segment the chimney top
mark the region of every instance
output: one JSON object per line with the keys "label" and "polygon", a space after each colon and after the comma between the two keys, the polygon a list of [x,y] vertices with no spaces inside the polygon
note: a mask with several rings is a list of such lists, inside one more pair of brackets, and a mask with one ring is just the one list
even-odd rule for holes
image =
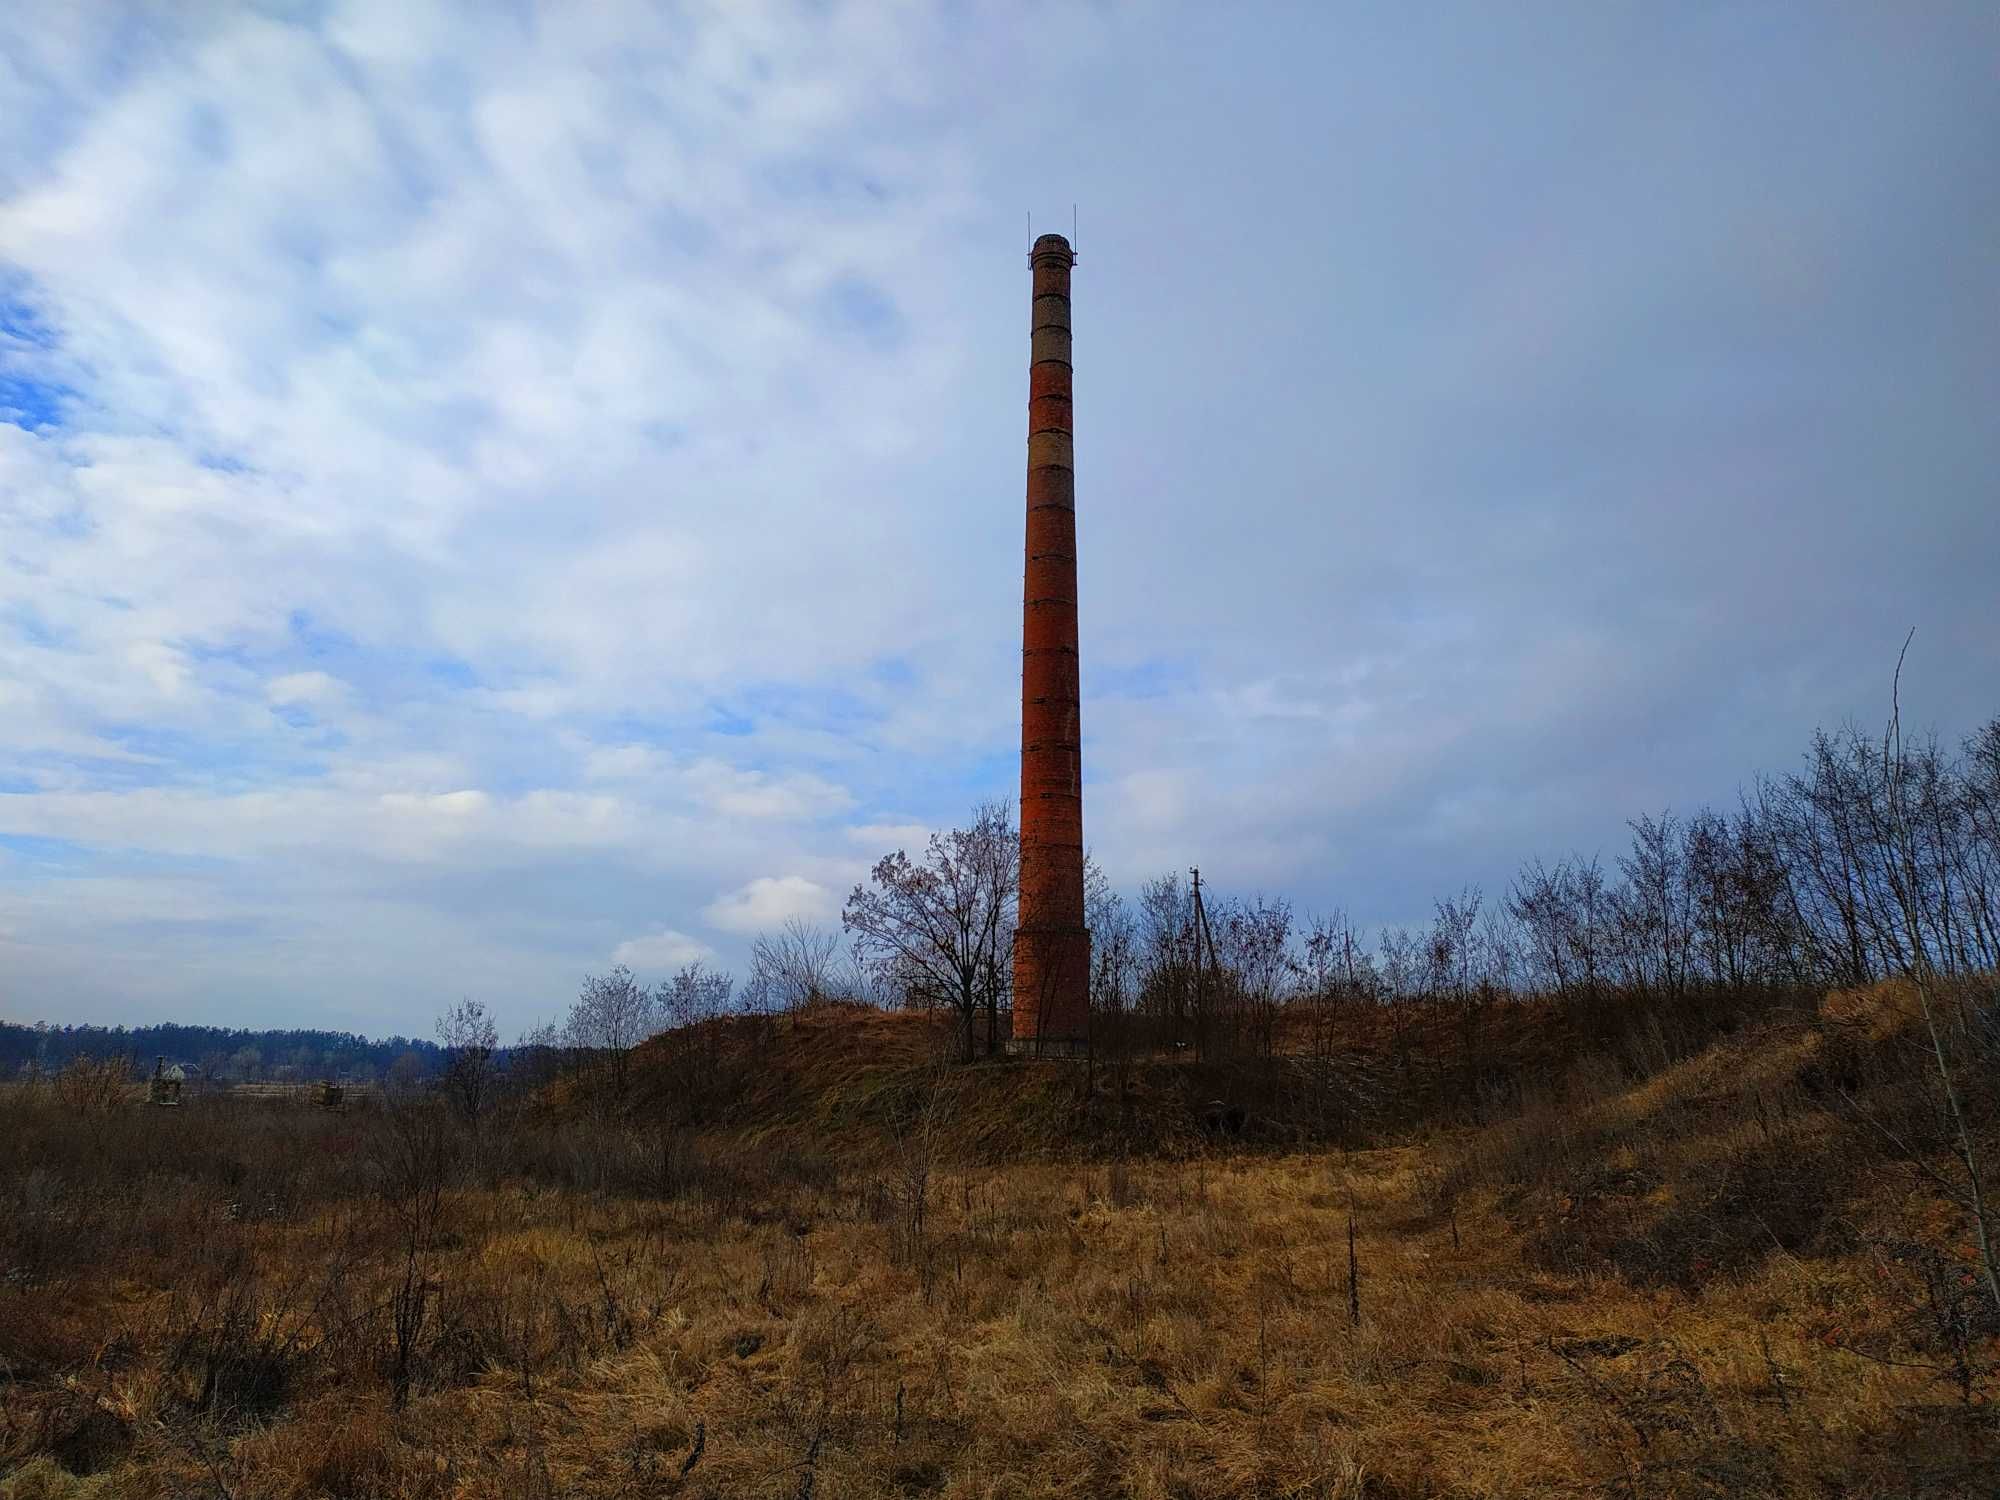
{"label": "chimney top", "polygon": [[1075,264],[1076,256],[1067,238],[1058,234],[1039,235],[1030,252],[1031,264],[1046,258],[1062,257],[1070,264]]}

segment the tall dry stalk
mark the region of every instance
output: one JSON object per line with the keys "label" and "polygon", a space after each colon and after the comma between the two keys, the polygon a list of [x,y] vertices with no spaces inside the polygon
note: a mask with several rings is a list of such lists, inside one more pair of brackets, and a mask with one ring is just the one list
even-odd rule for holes
{"label": "tall dry stalk", "polygon": [[1360,1320],[1360,1307],[1358,1285],[1358,1258],[1357,1254],[1354,1216],[1351,1210],[1348,1217],[1347,1234],[1348,1264],[1348,1299],[1351,1325],[1358,1327]]}
{"label": "tall dry stalk", "polygon": [[1910,943],[1912,980],[1969,1186],[1969,1201],[1987,1290],[1996,1312],[2000,1312],[2000,1270],[1996,1270],[1993,1232],[1984,1195],[1979,1161],[1946,1052],[1937,1014],[1937,973],[1926,938],[1917,896],[1919,876],[1915,838],[1911,831],[1904,791],[1904,760],[1900,726],[1900,676],[1914,628],[1906,639],[1892,681],[1892,714],[1884,736],[1883,753],[1895,858],[1900,867],[1895,885],[1898,908]]}
{"label": "tall dry stalk", "polygon": [[894,1151],[896,1187],[908,1251],[913,1262],[922,1261],[928,1226],[928,1199],[933,1177],[948,1148],[956,1102],[951,1080],[952,1064],[948,1043],[941,1040],[925,1063],[914,1088],[914,1106],[895,1136]]}

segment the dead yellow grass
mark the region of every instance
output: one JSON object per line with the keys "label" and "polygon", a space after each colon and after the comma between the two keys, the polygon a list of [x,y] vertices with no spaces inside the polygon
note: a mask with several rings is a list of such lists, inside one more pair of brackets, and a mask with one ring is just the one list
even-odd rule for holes
{"label": "dead yellow grass", "polygon": [[[1031,1167],[941,1182],[934,1230],[899,1264],[882,1224],[839,1210],[814,1217],[803,1234],[784,1222],[734,1223],[713,1238],[634,1207],[598,1210],[574,1230],[517,1222],[475,1252],[484,1295],[517,1296],[529,1286],[586,1303],[600,1262],[638,1325],[630,1341],[524,1383],[518,1370],[494,1367],[391,1418],[380,1395],[321,1394],[220,1452],[236,1495],[616,1496],[636,1493],[1004,1496],[1463,1495],[1826,1493],[1871,1470],[1884,1474],[1874,1493],[1897,1493],[1883,1459],[1917,1441],[1909,1410],[1938,1404],[1932,1376],[1867,1362],[1826,1347],[1821,1318],[1868,1295],[1851,1267],[1775,1259],[1758,1275],[1692,1296],[1522,1270],[1518,1236],[1489,1204],[1460,1205],[1459,1245],[1421,1209],[1422,1153],[1411,1150],[1133,1168],[1115,1189],[1108,1172]],[[186,1455],[162,1448],[124,1474],[120,1493],[168,1493],[200,1476]],[[1345,1226],[1356,1220],[1361,1322],[1349,1323]],[[495,1200],[460,1207],[504,1221],[522,1206]],[[1981,1457],[1948,1422],[1968,1465]]]}
{"label": "dead yellow grass", "polygon": [[[914,1262],[898,1265],[866,1218],[826,1217],[801,1236],[781,1225],[733,1228],[708,1245],[675,1250],[677,1291],[629,1348],[597,1358],[532,1395],[503,1370],[419,1404],[397,1442],[438,1456],[444,1493],[500,1497],[544,1475],[552,1493],[879,1494],[1138,1496],[1411,1494],[1824,1493],[1913,1441],[1908,1409],[1937,1403],[1931,1376],[1859,1360],[1823,1342],[1822,1310],[1853,1305],[1852,1270],[1780,1259],[1759,1275],[1697,1297],[1523,1272],[1516,1237],[1489,1207],[1460,1208],[1460,1248],[1419,1210],[1416,1151],[1133,1169],[1116,1205],[1105,1174],[1034,1167],[941,1184],[946,1209]],[[279,1429],[264,1441],[273,1452],[337,1451],[341,1416],[315,1440]],[[1349,1324],[1345,1222],[1356,1214],[1361,1322]],[[609,1219],[591,1238],[614,1259],[646,1231]]]}
{"label": "dead yellow grass", "polygon": [[[840,1165],[780,1171],[775,1154],[710,1163],[738,1188],[649,1194],[548,1189],[496,1165],[450,1190],[445,1237],[431,1262],[441,1335],[407,1411],[396,1413],[366,1354],[304,1368],[270,1408],[196,1420],[184,1411],[188,1377],[169,1368],[174,1303],[166,1265],[130,1259],[120,1280],[72,1286],[60,1308],[77,1368],[46,1372],[0,1430],[18,1472],[0,1484],[5,1500],[91,1495],[545,1497],[684,1496],[1206,1497],[1991,1495],[1999,1482],[1988,1370],[1964,1393],[1913,1329],[1906,1266],[1884,1244],[1959,1254],[1957,1214],[1884,1155],[1849,1162],[1863,1133],[1799,1097],[1825,1043],[1816,1031],[1751,1034],[1631,1088],[1600,1072],[1521,1117],[1394,1148],[1101,1163],[939,1164],[915,1204],[897,1157],[858,1148]],[[285,1222],[213,1232],[249,1236],[266,1278],[303,1274],[328,1253],[352,1254],[347,1307],[365,1307],[391,1272],[382,1244],[349,1233],[359,1204],[337,1198]],[[809,1117],[848,1122],[891,1082],[829,1049],[797,1066],[816,1070]],[[114,1412],[115,1442],[83,1481],[49,1459],[86,1399]],[[1800,1219],[1773,1200],[1791,1160],[1813,1163],[1828,1204]],[[1766,1234],[1715,1222],[1739,1180]],[[1031,1092],[1060,1070],[1013,1069],[997,1087]],[[1989,1367],[2000,1352],[1982,1327],[1971,1352]]]}

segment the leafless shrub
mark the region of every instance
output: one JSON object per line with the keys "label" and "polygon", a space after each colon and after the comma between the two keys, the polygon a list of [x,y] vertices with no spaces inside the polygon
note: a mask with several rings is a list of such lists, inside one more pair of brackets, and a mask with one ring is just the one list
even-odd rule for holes
{"label": "leafless shrub", "polygon": [[924,1259],[929,1229],[929,1206],[933,1180],[950,1143],[956,1099],[949,1070],[949,1055],[941,1047],[911,1082],[893,1126],[893,1191],[898,1211],[894,1249],[899,1263],[915,1263]]}
{"label": "leafless shrub", "polygon": [[453,1159],[453,1141],[441,1111],[426,1099],[397,1102],[385,1112],[385,1126],[374,1146],[381,1204],[394,1249],[393,1278],[387,1297],[386,1365],[394,1410],[405,1407],[417,1377],[426,1333],[433,1328],[444,1287],[439,1275],[445,1228],[446,1189]]}
{"label": "leafless shrub", "polygon": [[74,1058],[54,1076],[51,1087],[54,1098],[63,1108],[79,1115],[103,1115],[124,1105],[131,1095],[131,1072],[128,1060],[120,1055],[101,1059],[84,1056]]}
{"label": "leafless shrub", "polygon": [[436,1031],[444,1051],[443,1084],[460,1115],[476,1129],[491,1102],[495,1053],[498,1046],[498,1030],[483,1002],[466,998],[438,1017]]}
{"label": "leafless shrub", "polygon": [[586,977],[561,1032],[570,1067],[582,1082],[583,1099],[594,1112],[605,1118],[622,1111],[629,1096],[631,1050],[662,1027],[656,992],[640,983],[628,967],[621,964],[605,975]]}
{"label": "leafless shrub", "polygon": [[839,977],[840,943],[837,935],[802,918],[789,918],[776,933],[759,933],[752,950],[751,989],[761,1010],[789,1011],[817,1005],[841,995],[844,987]]}

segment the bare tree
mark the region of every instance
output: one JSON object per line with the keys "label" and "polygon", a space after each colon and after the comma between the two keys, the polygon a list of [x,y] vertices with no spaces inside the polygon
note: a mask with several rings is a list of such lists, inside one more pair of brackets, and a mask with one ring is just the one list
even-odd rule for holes
{"label": "bare tree", "polygon": [[890,984],[924,1005],[950,1008],[957,1016],[961,1055],[968,1062],[974,1055],[975,1022],[982,1004],[987,1012],[988,1049],[997,1048],[999,999],[1008,982],[1009,953],[1018,875],[1018,838],[1006,803],[986,803],[977,808],[970,826],[932,835],[920,860],[900,850],[878,861],[867,885],[856,884],[843,911],[843,926],[854,938],[857,957]]}
{"label": "bare tree", "polygon": [[1551,869],[1535,859],[1523,867],[1507,903],[1509,915],[1520,925],[1530,980],[1564,1001],[1593,1001],[1601,996],[1613,945],[1613,904],[1597,860],[1564,859]]}
{"label": "bare tree", "polygon": [[1705,807],[1682,824],[1680,868],[1688,927],[1688,980],[1737,992],[1780,984],[1797,976],[1797,941],[1786,911],[1785,875],[1769,832],[1754,805],[1748,803],[1732,818]]}
{"label": "bare tree", "polygon": [[417,1375],[420,1356],[429,1331],[437,1324],[437,1303],[442,1289],[436,1266],[443,1247],[448,1185],[452,1167],[452,1147],[442,1110],[435,1098],[392,1093],[385,1096],[386,1129],[375,1137],[374,1162],[378,1180],[378,1201],[392,1231],[398,1261],[388,1297],[387,1359],[394,1411],[404,1410]]}
{"label": "bare tree", "polygon": [[1194,981],[1197,965],[1197,940],[1190,893],[1178,873],[1170,873],[1141,885],[1138,898],[1136,943],[1139,957],[1138,1006],[1177,1047],[1200,1046],[1207,1017],[1199,1013],[1197,988]]}
{"label": "bare tree", "polygon": [[1643,995],[1671,1003],[1685,994],[1693,936],[1693,925],[1682,855],[1681,824],[1670,811],[1656,819],[1646,815],[1631,822],[1632,852],[1617,861],[1625,883],[1612,900],[1619,941],[1618,951],[1627,987]]}
{"label": "bare tree", "polygon": [[737,1071],[728,1053],[719,1023],[728,1011],[734,983],[729,973],[713,970],[699,960],[689,963],[659,985],[654,999],[663,1030],[659,1044],[670,1105],[685,1121],[701,1122],[728,1096]]}
{"label": "bare tree", "polygon": [[1291,956],[1293,1006],[1304,1016],[1304,1049],[1295,1062],[1294,1075],[1298,1082],[1296,1105],[1300,1119],[1315,1133],[1326,1133],[1355,1102],[1345,1062],[1354,1036],[1352,1022],[1361,1005],[1374,1001],[1374,967],[1346,913],[1337,910],[1309,919],[1302,942]]}
{"label": "bare tree", "polygon": [[788,919],[776,934],[759,934],[752,950],[751,989],[764,1009],[793,1010],[824,1002],[840,991],[835,979],[841,946],[836,934],[796,916]]}
{"label": "bare tree", "polygon": [[1133,1025],[1139,964],[1137,927],[1130,910],[1093,864],[1086,861],[1086,923],[1092,935],[1091,972],[1089,989],[1091,1086],[1095,1085],[1095,1068],[1101,1064],[1110,1069],[1121,1104],[1128,1098],[1131,1060],[1138,1044]]}
{"label": "bare tree", "polygon": [[1484,895],[1475,885],[1462,890],[1459,896],[1434,902],[1434,918],[1422,955],[1424,987],[1435,1000],[1460,1004],[1470,1002],[1478,992],[1485,967],[1478,924]]}
{"label": "bare tree", "polygon": [[550,1084],[560,1072],[564,1059],[564,1042],[562,1030],[555,1021],[543,1021],[523,1031],[510,1050],[507,1078],[510,1089],[535,1090]]}
{"label": "bare tree", "polygon": [[564,1026],[564,1038],[579,1071],[592,1082],[592,1104],[605,1113],[622,1106],[628,1095],[630,1049],[661,1029],[656,994],[638,982],[629,967],[620,964],[605,976],[587,976]]}
{"label": "bare tree", "polygon": [[1310,918],[1302,945],[1291,960],[1296,1001],[1306,1012],[1308,1053],[1318,1059],[1331,1056],[1341,1029],[1338,1024],[1342,1015],[1373,996],[1373,964],[1345,912],[1337,909],[1329,915]]}
{"label": "bare tree", "polygon": [[476,1128],[491,1098],[494,1055],[498,1045],[498,1031],[483,1002],[464,997],[458,1004],[438,1017],[435,1031],[444,1050],[443,1077],[446,1093],[463,1118]]}
{"label": "bare tree", "polygon": [[1993,720],[1964,744],[1958,798],[1965,831],[1959,858],[1967,911],[1967,928],[1975,935],[1977,946],[1971,967],[1991,971],[2000,968],[2000,719]]}
{"label": "bare tree", "polygon": [[1288,901],[1262,898],[1228,903],[1210,920],[1222,963],[1222,992],[1229,998],[1234,1030],[1246,1029],[1258,1052],[1267,1057],[1275,1053],[1277,1018],[1286,1000],[1293,967],[1291,960],[1292,912]]}
{"label": "bare tree", "polygon": [[655,998],[658,1018],[664,1028],[680,1030],[694,1027],[724,1015],[735,985],[729,973],[709,968],[701,959],[687,964],[659,985]]}

